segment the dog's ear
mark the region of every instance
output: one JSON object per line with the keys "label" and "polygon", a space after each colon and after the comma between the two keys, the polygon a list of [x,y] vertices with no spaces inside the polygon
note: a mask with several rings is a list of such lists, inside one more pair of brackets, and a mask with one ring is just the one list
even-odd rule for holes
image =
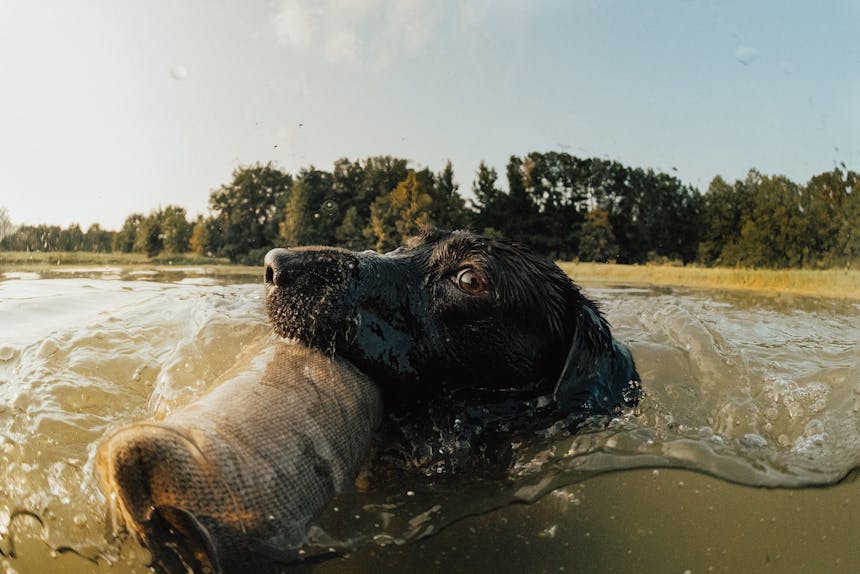
{"label": "dog's ear", "polygon": [[577,303],[573,319],[573,333],[565,362],[554,391],[554,398],[561,409],[566,412],[581,410],[594,413],[612,413],[623,407],[636,405],[640,392],[639,378],[631,354],[627,348],[613,340],[608,323],[598,310],[585,298]]}

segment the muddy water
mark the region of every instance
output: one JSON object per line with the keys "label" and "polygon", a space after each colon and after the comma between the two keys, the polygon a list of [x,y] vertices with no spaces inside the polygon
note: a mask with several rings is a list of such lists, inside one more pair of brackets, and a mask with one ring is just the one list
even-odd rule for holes
{"label": "muddy water", "polygon": [[[516,446],[516,462],[507,477],[431,476],[339,496],[320,519],[308,554],[326,553],[330,547],[351,553],[313,567],[320,572],[470,571],[474,572],[609,571],[619,572],[860,571],[860,483],[852,472],[860,463],[860,304],[822,299],[687,290],[604,288],[590,286],[587,291],[602,303],[617,336],[632,347],[647,394],[639,409],[615,420],[597,420],[574,434],[555,426]],[[20,572],[146,572],[147,553],[131,541],[118,545],[105,542],[104,504],[93,475],[94,445],[108,430],[124,422],[164,414],[200,395],[248,343],[268,335],[262,309],[262,288],[255,277],[214,278],[197,269],[146,273],[109,268],[37,275],[29,273],[0,273],[0,522],[1,566]]]}

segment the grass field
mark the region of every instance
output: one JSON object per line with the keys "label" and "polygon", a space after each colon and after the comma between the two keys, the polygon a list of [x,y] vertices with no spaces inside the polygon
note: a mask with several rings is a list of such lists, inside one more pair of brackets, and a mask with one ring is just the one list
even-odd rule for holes
{"label": "grass field", "polygon": [[825,270],[812,270],[798,269],[776,270],[733,268],[710,268],[690,266],[685,267],[662,265],[631,265],[560,262],[561,268],[578,282],[596,282],[608,284],[685,286],[707,288],[730,289],[788,293],[802,295],[811,295],[847,299],[860,300],[860,270],[831,269]]}
{"label": "grass field", "polygon": [[139,253],[105,253],[83,252],[34,252],[0,251],[0,266],[33,267],[63,265],[228,265],[230,260],[224,258],[206,257],[191,253],[159,255],[151,258]]}
{"label": "grass field", "polygon": [[[686,267],[663,265],[634,265],[558,262],[562,269],[579,282],[624,285],[656,285],[748,290],[797,294],[860,300],[860,270],[831,269],[827,270],[807,270],[801,269],[775,270],[732,268],[710,268],[691,266]],[[198,256],[194,254],[163,255],[153,258],[134,253],[42,252],[16,252],[0,251],[0,270],[21,270],[42,271],[59,266],[95,266],[116,265],[167,269],[171,266],[202,266],[212,275],[254,274],[259,270],[253,267],[230,266],[228,259]]]}

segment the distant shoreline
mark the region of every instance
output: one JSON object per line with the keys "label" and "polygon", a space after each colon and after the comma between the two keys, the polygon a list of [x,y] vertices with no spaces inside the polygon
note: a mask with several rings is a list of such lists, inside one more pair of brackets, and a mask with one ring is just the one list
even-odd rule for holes
{"label": "distant shoreline", "polygon": [[676,286],[719,289],[740,290],[813,296],[842,299],[860,300],[860,270],[830,269],[819,270],[795,269],[712,268],[691,266],[649,265],[633,265],[567,262],[558,262],[559,266],[577,282],[597,282],[605,284],[647,286]]}
{"label": "distant shoreline", "polygon": [[22,251],[0,251],[0,268],[14,266],[19,269],[61,265],[231,265],[228,258],[210,257],[189,253],[170,254],[164,253],[153,257],[149,257],[141,253],[107,252],[69,251],[28,252]]}
{"label": "distant shoreline", "polygon": [[[712,268],[692,266],[603,264],[596,263],[558,262],[559,266],[577,282],[643,286],[675,286],[753,291],[815,296],[843,299],[860,300],[860,270],[832,269],[819,270],[799,269],[782,269]],[[256,275],[258,267],[231,265],[227,259],[187,254],[162,255],[152,258],[136,253],[44,252],[18,252],[0,251],[0,273],[8,271],[46,271],[66,266],[95,266],[120,265],[168,271],[173,266],[188,266],[203,267],[208,275]]]}

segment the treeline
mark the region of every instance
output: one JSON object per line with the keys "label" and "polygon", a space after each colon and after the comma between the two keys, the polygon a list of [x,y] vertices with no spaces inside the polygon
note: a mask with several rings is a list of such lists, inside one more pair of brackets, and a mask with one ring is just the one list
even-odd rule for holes
{"label": "treeline", "polygon": [[68,250],[140,252],[148,254],[190,252],[226,257],[235,262],[258,264],[269,247],[315,244],[339,245],[352,249],[391,250],[427,223],[446,228],[469,228],[483,234],[509,237],[553,258],[640,263],[652,261],[764,267],[824,267],[857,265],[860,259],[858,174],[843,168],[825,172],[801,186],[782,176],[765,176],[752,169],[744,180],[730,184],[716,176],[704,195],[669,174],[625,166],[614,161],[550,152],[511,157],[505,169],[505,186],[500,185],[498,172],[482,162],[472,183],[472,200],[467,204],[460,193],[449,161],[440,172],[411,167],[406,159],[383,156],[357,161],[337,160],[330,171],[307,167],[293,175],[269,163],[240,167],[233,172],[232,180],[210,193],[210,214],[191,223],[182,207],[168,206],[147,214],[130,214],[120,231],[104,231],[96,224],[84,232],[79,227],[23,226],[0,240],[0,249],[41,251]]}
{"label": "treeline", "polygon": [[710,265],[781,268],[792,267],[856,267],[860,262],[860,175],[844,168],[816,175],[805,185],[799,185],[782,176],[766,176],[752,169],[744,179],[730,184],[719,177],[714,178],[703,198],[702,218],[703,228],[698,252],[700,261]]}

